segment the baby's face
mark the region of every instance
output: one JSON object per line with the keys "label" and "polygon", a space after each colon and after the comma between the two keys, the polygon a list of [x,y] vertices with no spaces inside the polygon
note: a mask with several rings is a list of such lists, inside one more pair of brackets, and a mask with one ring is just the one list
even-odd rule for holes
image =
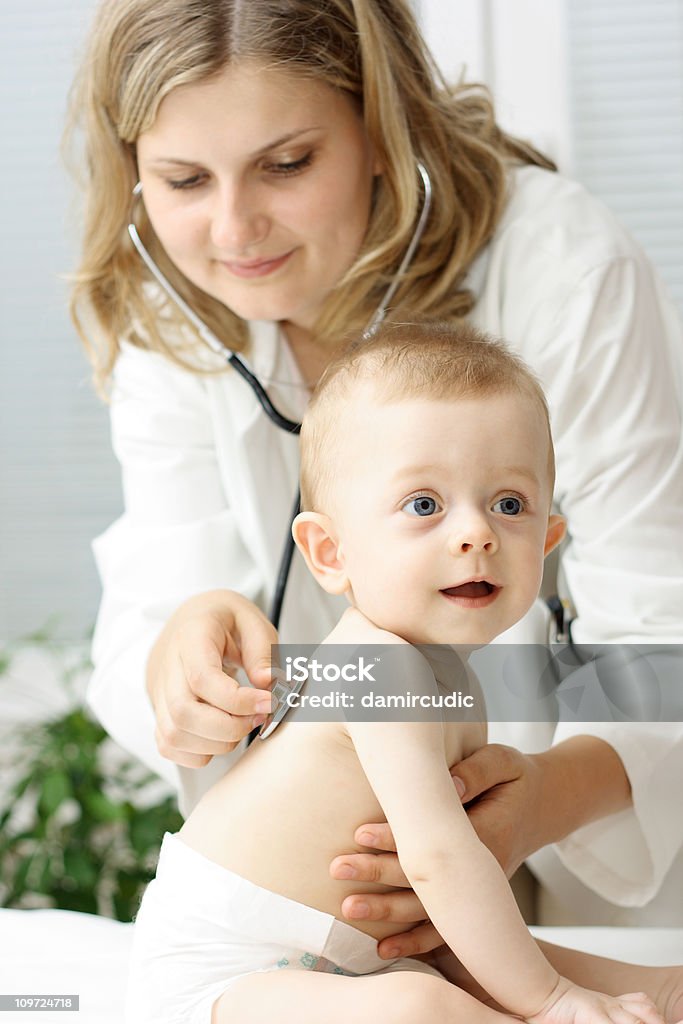
{"label": "baby's face", "polygon": [[370,388],[363,385],[342,413],[343,442],[338,446],[334,486],[327,509],[338,535],[340,559],[348,580],[348,598],[373,622],[413,643],[486,644],[521,618],[538,595],[545,553],[562,537],[561,517],[549,517],[548,438],[542,415],[529,398],[515,394],[450,400],[412,399],[383,403],[373,400]]}

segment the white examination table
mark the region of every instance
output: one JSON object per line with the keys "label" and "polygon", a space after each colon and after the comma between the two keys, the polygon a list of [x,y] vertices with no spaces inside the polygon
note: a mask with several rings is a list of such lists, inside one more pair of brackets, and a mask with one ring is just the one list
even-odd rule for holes
{"label": "white examination table", "polygon": [[[0,994],[79,994],[80,1012],[44,1011],[0,1012],[0,1024],[69,1024],[121,1024],[126,973],[132,926],[93,916],[54,910],[20,910],[0,909]],[[551,942],[588,950],[601,955],[650,964],[683,963],[683,929],[635,928],[536,928],[534,934]]]}

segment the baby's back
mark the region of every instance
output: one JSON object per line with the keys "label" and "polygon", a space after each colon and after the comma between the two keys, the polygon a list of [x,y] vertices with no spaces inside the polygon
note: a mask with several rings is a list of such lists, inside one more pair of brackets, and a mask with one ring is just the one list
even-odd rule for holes
{"label": "baby's back", "polygon": [[[267,889],[340,918],[341,901],[350,893],[387,891],[384,885],[334,881],[329,874],[329,862],[340,854],[367,851],[353,841],[354,832],[361,824],[387,820],[360,764],[344,722],[321,723],[286,721],[265,741],[256,740],[232,770],[206,794],[181,830],[182,840],[213,861]],[[457,763],[487,741],[484,723],[456,723],[444,725],[448,765]],[[395,931],[395,923],[361,922],[356,926],[378,939]]]}

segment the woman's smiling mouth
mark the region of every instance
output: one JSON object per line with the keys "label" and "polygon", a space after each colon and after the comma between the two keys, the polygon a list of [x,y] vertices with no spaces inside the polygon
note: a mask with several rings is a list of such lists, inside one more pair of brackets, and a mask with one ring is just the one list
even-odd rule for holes
{"label": "woman's smiling mouth", "polygon": [[218,261],[233,275],[242,278],[253,278],[266,276],[283,266],[294,252],[294,250],[290,250],[284,254],[275,258],[244,261],[226,261],[222,260]]}

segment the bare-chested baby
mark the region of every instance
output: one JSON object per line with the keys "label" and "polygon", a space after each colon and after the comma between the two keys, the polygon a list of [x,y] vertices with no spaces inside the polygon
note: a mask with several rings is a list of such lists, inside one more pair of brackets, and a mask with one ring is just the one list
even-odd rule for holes
{"label": "bare-chested baby", "polygon": [[[546,957],[530,935],[496,860],[477,838],[458,797],[448,768],[486,742],[486,726],[476,721],[349,721],[340,714],[336,722],[284,720],[268,739],[256,742],[195,808],[179,834],[165,836],[157,872],[138,913],[128,1003],[128,1022],[354,1024],[445,1022],[496,1024],[519,1018],[538,1024],[660,1024],[683,1017],[683,972],[677,968],[642,968],[557,950]],[[564,520],[551,512],[555,465],[547,409],[540,386],[525,366],[504,347],[467,327],[417,324],[381,328],[372,340],[352,348],[327,369],[312,398],[301,433],[303,510],[294,522],[294,538],[309,568],[325,591],[347,596],[349,605],[325,645],[403,645],[409,667],[417,645],[484,645],[519,620],[537,597],[545,555],[564,537]],[[339,851],[353,849],[352,837],[359,824],[386,818],[393,831],[403,870],[450,951],[430,963],[405,958],[388,963],[377,956],[375,942],[395,930],[395,924],[371,922],[352,927],[339,919],[341,901],[360,886],[331,879],[327,865]],[[447,978],[469,977],[464,987]]]}

